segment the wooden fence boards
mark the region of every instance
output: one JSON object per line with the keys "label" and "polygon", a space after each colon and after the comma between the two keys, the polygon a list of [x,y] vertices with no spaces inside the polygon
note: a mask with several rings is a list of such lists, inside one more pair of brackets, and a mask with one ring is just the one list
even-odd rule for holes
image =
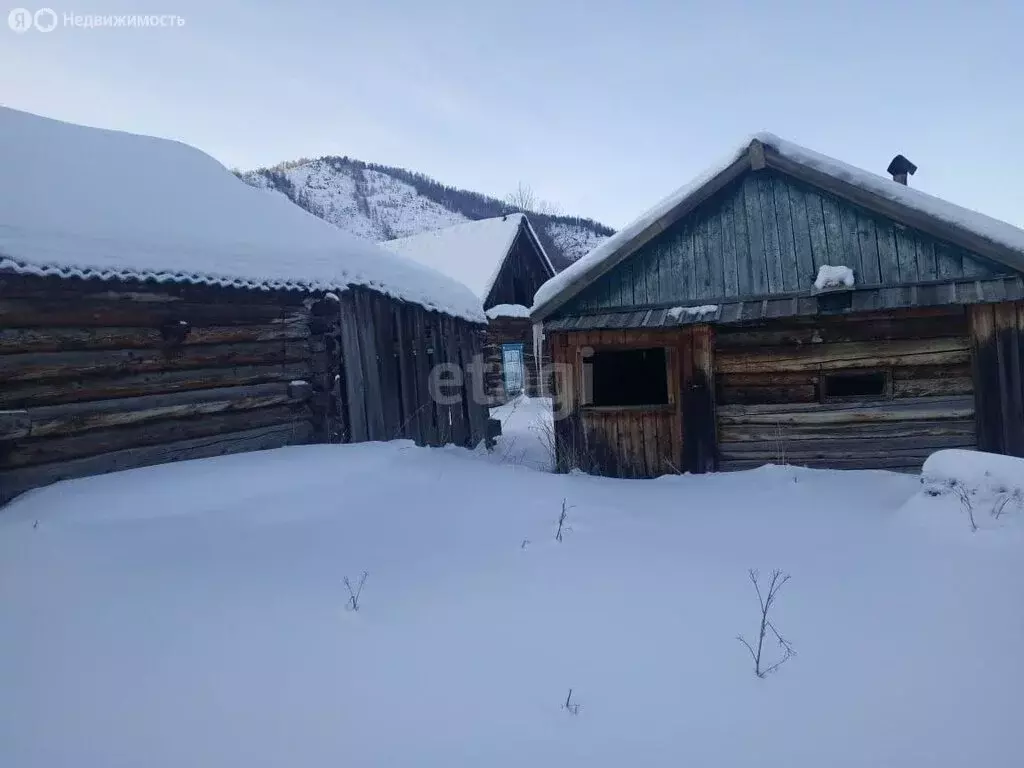
{"label": "wooden fence boards", "polygon": [[1024,302],[1006,302],[999,304],[969,306],[973,374],[976,390],[978,412],[977,419],[979,448],[988,451],[1024,457]]}

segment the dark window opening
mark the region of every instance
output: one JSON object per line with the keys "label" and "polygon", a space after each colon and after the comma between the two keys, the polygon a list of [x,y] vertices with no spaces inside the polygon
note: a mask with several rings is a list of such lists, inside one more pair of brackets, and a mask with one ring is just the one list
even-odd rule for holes
{"label": "dark window opening", "polygon": [[666,352],[664,348],[650,348],[648,349],[598,351],[584,361],[584,378],[585,382],[584,403],[595,406],[631,406],[668,404],[668,388],[666,362]]}
{"label": "dark window opening", "polygon": [[823,379],[823,395],[824,399],[861,397],[868,398],[885,398],[889,392],[889,376],[886,371],[875,372],[839,373],[825,375]]}

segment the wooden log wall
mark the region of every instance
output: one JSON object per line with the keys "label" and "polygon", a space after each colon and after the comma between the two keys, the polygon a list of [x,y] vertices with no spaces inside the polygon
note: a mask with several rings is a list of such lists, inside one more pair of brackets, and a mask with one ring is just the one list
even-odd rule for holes
{"label": "wooden log wall", "polygon": [[[472,448],[484,440],[489,412],[484,383],[483,327],[392,299],[367,290],[353,289],[343,293],[337,302],[326,346],[339,349],[338,369],[331,378],[336,383],[328,410],[331,415],[330,431],[342,442],[378,441],[405,438],[422,445],[442,445],[450,443]],[[449,404],[438,402],[429,387],[434,369],[448,363],[456,373],[446,391],[459,401]]]}
{"label": "wooden log wall", "polygon": [[[720,463],[722,469],[744,469],[771,462],[835,468],[884,468],[916,471],[932,451],[948,447],[970,448],[977,446],[970,342],[966,311],[960,307],[837,318],[792,319],[751,326],[719,328],[716,343],[716,366]],[[883,398],[824,398],[823,378],[836,372],[882,372],[887,378],[887,390]]]}
{"label": "wooden log wall", "polygon": [[[26,490],[60,480],[166,462],[313,442],[345,442],[410,438],[423,445],[475,445],[484,439],[488,415],[481,368],[470,365],[475,356],[483,360],[480,327],[360,288],[316,298],[302,293],[0,275],[0,504]],[[439,405],[432,400],[428,383],[434,365],[454,362],[463,373],[453,391],[461,397],[455,405]]]}
{"label": "wooden log wall", "polygon": [[[560,373],[555,379],[555,400],[556,416],[553,439],[558,470],[564,472],[575,468],[596,474],[615,477],[644,478],[687,471],[701,472],[714,470],[716,461],[714,426],[714,345],[712,329],[707,326],[694,326],[661,331],[622,330],[618,331],[552,332],[548,336],[552,359]],[[580,394],[583,390],[583,353],[585,349],[647,348],[665,347],[669,404],[650,406],[598,407],[581,405]]]}
{"label": "wooden log wall", "polygon": [[549,356],[538,359],[535,354],[533,340],[533,326],[529,318],[510,318],[500,317],[490,320],[484,336],[484,353],[486,365],[485,378],[486,390],[492,403],[498,405],[508,401],[509,397],[505,390],[503,370],[502,345],[508,343],[523,343],[524,373],[524,391],[530,397],[537,397],[550,390],[542,387],[541,376],[550,362]]}
{"label": "wooden log wall", "polygon": [[0,411],[21,413],[30,426],[14,439],[0,438],[0,503],[29,488],[64,479],[157,463],[307,442],[315,438],[312,386],[292,386],[292,382],[313,380],[313,350],[323,342],[311,329],[303,295],[205,287],[0,275]]}
{"label": "wooden log wall", "polygon": [[974,364],[973,369],[976,386],[978,446],[981,450],[1024,457],[1024,302],[1005,302],[997,304],[969,306],[970,328]]}

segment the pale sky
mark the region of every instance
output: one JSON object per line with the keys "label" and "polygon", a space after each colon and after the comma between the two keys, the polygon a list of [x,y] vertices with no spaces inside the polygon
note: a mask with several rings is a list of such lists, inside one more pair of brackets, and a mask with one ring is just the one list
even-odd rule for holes
{"label": "pale sky", "polygon": [[1024,40],[1024,1],[914,0],[715,2],[456,1],[240,2],[233,0],[76,0],[74,6],[48,0],[57,14],[175,14],[185,19],[183,27],[29,30],[21,35],[0,26],[0,104],[74,122],[178,139],[203,149],[226,165],[247,168],[305,156],[340,154],[426,173],[445,183],[501,197],[522,181],[566,210],[619,228],[761,129],[881,174],[897,151],[921,166],[911,185],[1024,227]]}

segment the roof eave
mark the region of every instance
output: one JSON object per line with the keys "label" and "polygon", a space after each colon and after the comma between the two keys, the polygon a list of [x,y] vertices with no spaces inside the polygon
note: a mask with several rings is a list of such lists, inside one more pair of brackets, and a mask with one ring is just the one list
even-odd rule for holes
{"label": "roof eave", "polygon": [[548,270],[552,278],[557,272],[552,263],[527,214],[523,213],[522,216],[527,229],[542,258],[543,264]]}

